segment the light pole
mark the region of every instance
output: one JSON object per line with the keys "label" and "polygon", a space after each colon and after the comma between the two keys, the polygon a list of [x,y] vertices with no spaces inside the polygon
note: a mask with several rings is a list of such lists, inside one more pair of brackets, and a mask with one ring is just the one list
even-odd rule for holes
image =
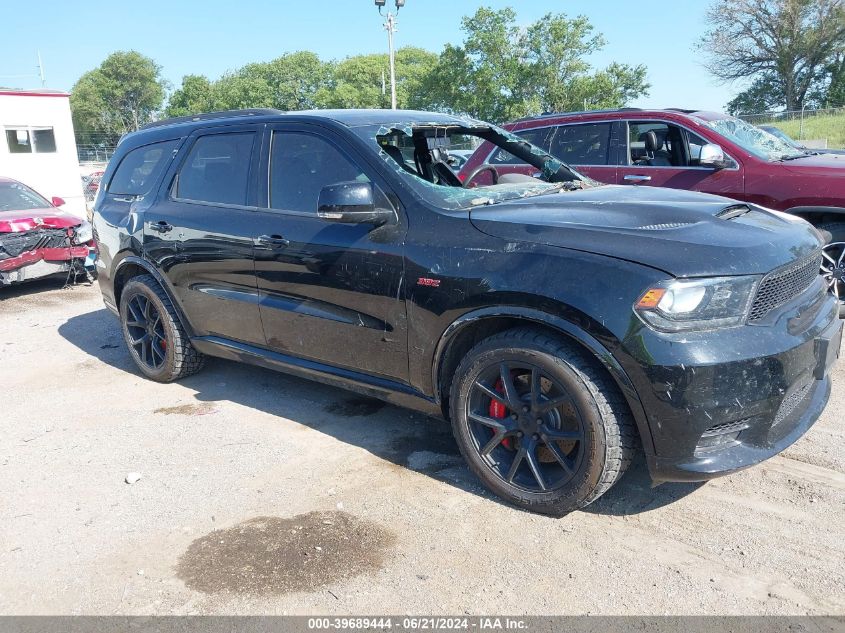
{"label": "light pole", "polygon": [[405,4],[405,0],[395,0],[396,13],[391,12],[388,8],[386,15],[382,13],[382,9],[386,4],[386,0],[375,0],[375,4],[378,8],[379,14],[386,18],[384,26],[388,33],[389,55],[391,90],[391,106],[393,110],[397,109],[396,81],[395,70],[395,61],[394,34],[396,30],[397,20],[396,18],[399,11]]}

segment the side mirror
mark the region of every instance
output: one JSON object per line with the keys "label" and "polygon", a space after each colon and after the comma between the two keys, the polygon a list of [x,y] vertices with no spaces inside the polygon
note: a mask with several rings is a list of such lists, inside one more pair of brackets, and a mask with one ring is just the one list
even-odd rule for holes
{"label": "side mirror", "polygon": [[54,207],[60,207],[66,204],[65,200],[62,198],[57,196],[53,196],[55,197],[52,197],[51,202]]}
{"label": "side mirror", "polygon": [[728,162],[722,149],[718,144],[707,144],[701,147],[699,162],[700,166],[712,167],[716,169],[723,169],[728,167]]}
{"label": "side mirror", "polygon": [[350,181],[326,186],[321,190],[318,201],[318,217],[326,220],[345,223],[382,225],[392,219],[395,215],[391,209],[380,208],[376,207],[373,186],[370,182]]}

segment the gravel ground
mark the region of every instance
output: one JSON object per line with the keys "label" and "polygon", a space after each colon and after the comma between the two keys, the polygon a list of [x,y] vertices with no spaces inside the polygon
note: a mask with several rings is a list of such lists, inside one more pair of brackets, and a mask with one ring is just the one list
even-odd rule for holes
{"label": "gravel ground", "polygon": [[[484,492],[462,464],[445,423],[319,384],[225,361],[212,361],[200,375],[165,386],[140,378],[123,345],[117,320],[103,308],[97,286],[66,289],[52,280],[0,292],[0,364],[3,380],[0,438],[0,610],[5,614],[490,614],[845,614],[845,434],[839,413],[845,403],[845,363],[837,365],[833,396],[823,417],[804,439],[768,463],[703,485],[668,484],[652,489],[643,463],[638,463],[613,490],[585,511],[554,519],[519,512]],[[130,472],[141,476],[134,484],[125,483]]]}

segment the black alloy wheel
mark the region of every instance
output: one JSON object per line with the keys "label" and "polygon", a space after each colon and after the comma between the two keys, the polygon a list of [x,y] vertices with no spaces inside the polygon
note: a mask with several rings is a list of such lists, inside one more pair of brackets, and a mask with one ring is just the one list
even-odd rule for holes
{"label": "black alloy wheel", "polygon": [[558,516],[590,504],[610,488],[622,475],[635,455],[638,442],[637,431],[627,403],[615,382],[596,358],[573,343],[545,331],[529,327],[521,327],[495,334],[477,343],[463,358],[452,379],[449,401],[451,423],[457,443],[470,468],[491,491],[507,501],[524,509]]}
{"label": "black alloy wheel", "polygon": [[136,294],[126,304],[127,312],[125,323],[128,334],[128,341],[142,363],[152,371],[159,371],[166,361],[168,343],[163,321],[159,310],[149,298],[142,294]]}
{"label": "black alloy wheel", "polygon": [[583,457],[584,426],[578,408],[565,387],[537,366],[517,361],[504,361],[484,369],[473,383],[466,407],[466,416],[475,447],[490,469],[505,482],[528,492],[543,492],[560,488],[571,480],[578,468]]}

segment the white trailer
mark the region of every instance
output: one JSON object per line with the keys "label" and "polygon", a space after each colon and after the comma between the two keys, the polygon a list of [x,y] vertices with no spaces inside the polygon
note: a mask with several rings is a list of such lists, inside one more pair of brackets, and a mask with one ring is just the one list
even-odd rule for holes
{"label": "white trailer", "polygon": [[65,201],[63,209],[80,217],[85,217],[86,209],[81,180],[68,94],[63,92],[44,89],[32,90],[18,90],[0,89],[0,130],[3,136],[0,140],[0,176],[15,179],[31,187],[49,200],[56,195]]}

